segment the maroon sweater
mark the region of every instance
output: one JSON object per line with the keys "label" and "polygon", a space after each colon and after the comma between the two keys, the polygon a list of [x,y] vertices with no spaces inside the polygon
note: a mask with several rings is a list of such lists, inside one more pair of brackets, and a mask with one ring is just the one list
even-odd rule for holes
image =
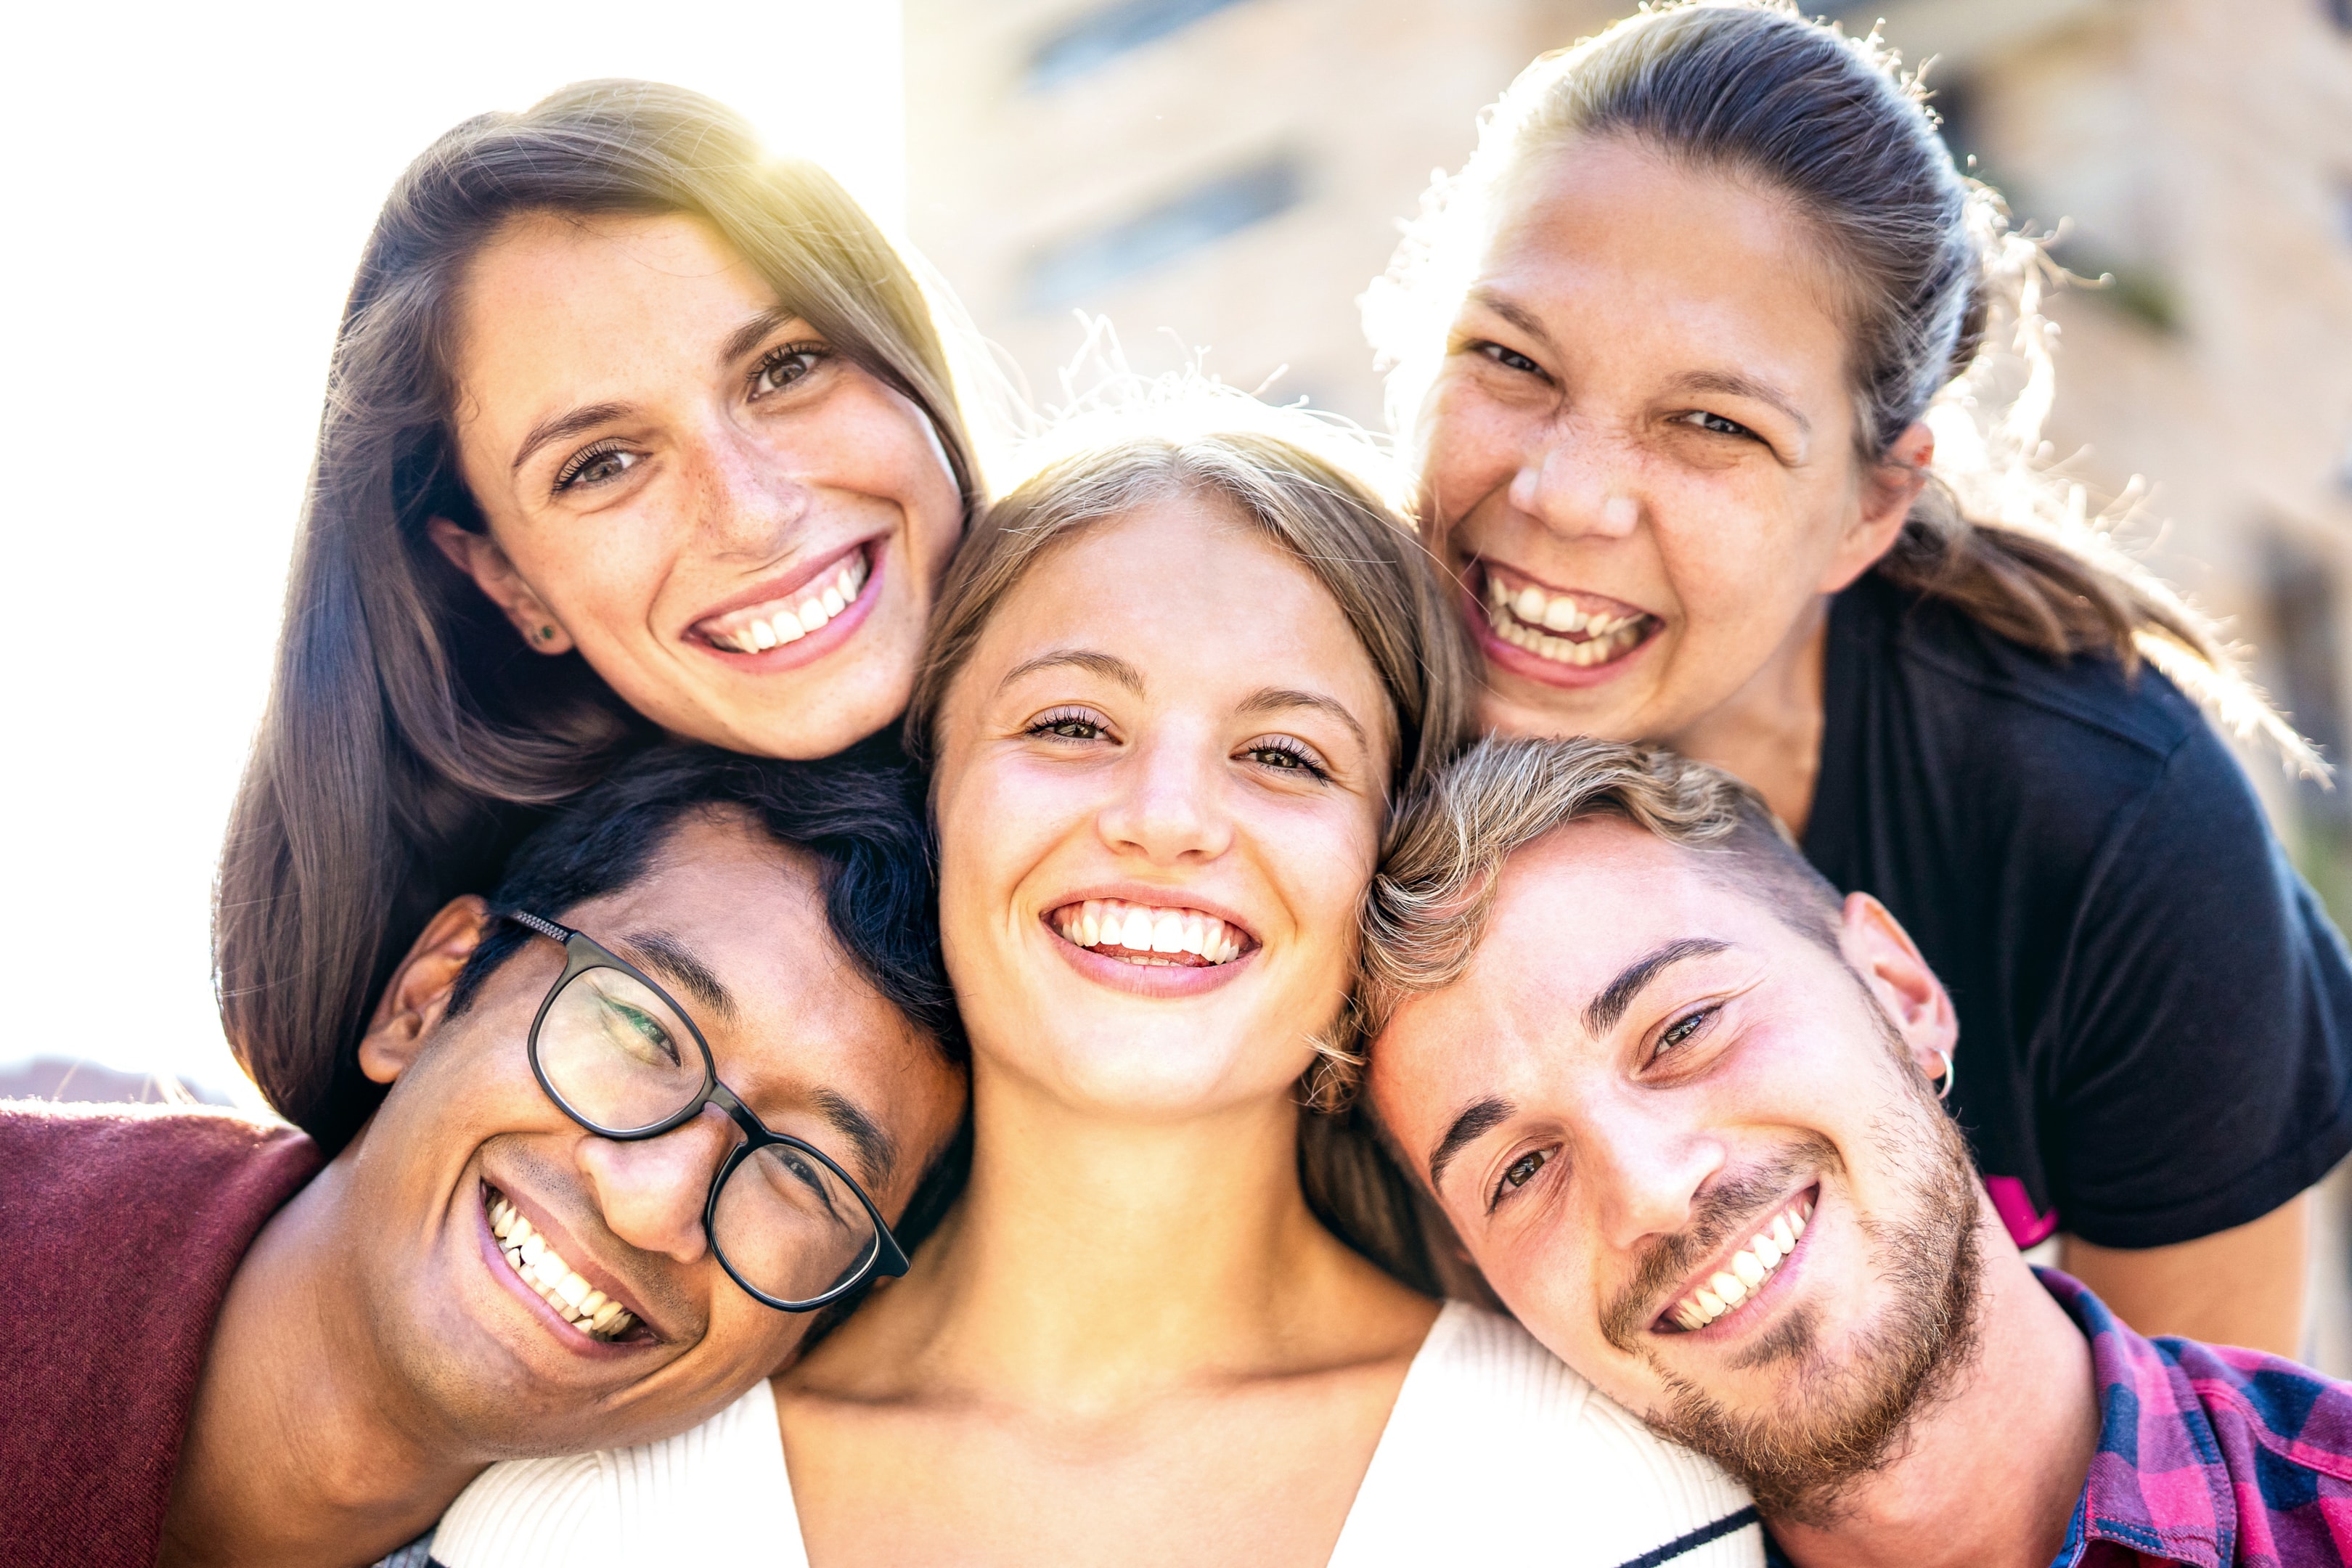
{"label": "maroon sweater", "polygon": [[217,1110],[0,1101],[0,1284],[14,1329],[0,1439],[0,1563],[14,1568],[152,1568],[197,1380],[228,1283],[264,1222],[319,1170],[319,1151],[304,1134]]}

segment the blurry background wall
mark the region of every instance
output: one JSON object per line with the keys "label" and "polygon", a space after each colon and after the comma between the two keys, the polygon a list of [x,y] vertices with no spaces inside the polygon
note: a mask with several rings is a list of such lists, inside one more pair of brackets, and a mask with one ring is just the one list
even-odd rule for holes
{"label": "blurry background wall", "polygon": [[[2142,476],[2152,487],[2132,536],[2151,566],[2195,596],[2250,647],[2260,678],[2332,759],[2346,759],[2352,649],[2344,617],[2352,595],[2352,0],[1908,0],[1832,10],[1851,31],[1873,25],[1927,74],[1949,142],[2008,195],[2016,220],[2045,234],[2064,222],[2057,259],[2106,284],[2058,293],[2059,393],[2049,439],[2098,504]],[[1630,7],[1583,0],[906,0],[908,229],[1045,402],[1080,340],[1074,310],[1108,315],[1138,370],[1173,369],[1205,349],[1205,367],[1228,382],[1380,425],[1380,389],[1354,304],[1436,168],[1458,168],[1472,144],[1475,116],[1537,51],[1568,45]],[[2284,836],[2342,924],[2352,919],[2352,789],[2293,784],[2268,757],[2246,759]],[[2340,1184],[2321,1207],[2315,1353],[2338,1373],[2352,1373],[2352,1250]]]}

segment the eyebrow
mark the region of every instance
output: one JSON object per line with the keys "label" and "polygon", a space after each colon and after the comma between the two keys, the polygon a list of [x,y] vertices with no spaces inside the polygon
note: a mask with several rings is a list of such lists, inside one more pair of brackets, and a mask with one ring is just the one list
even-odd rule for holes
{"label": "eyebrow", "polygon": [[656,972],[677,987],[688,993],[720,1019],[732,1024],[739,1015],[733,997],[723,983],[678,939],[659,930],[631,933],[621,942],[646,970]]}
{"label": "eyebrow", "polygon": [[1513,1102],[1491,1095],[1469,1103],[1458,1113],[1430,1155],[1427,1166],[1432,1189],[1439,1187],[1444,1170],[1460,1152],[1517,1111]]}
{"label": "eyebrow", "polygon": [[1662,946],[1623,968],[1587,1005],[1582,1016],[1586,1033],[1597,1037],[1609,1031],[1619,1022],[1640,992],[1666,969],[1685,960],[1729,951],[1728,944],[1713,939],[1695,938],[1679,940]]}
{"label": "eyebrow", "polygon": [[1679,390],[1696,393],[1714,393],[1752,399],[1770,405],[1790,419],[1803,435],[1811,435],[1811,422],[1789,395],[1769,383],[1737,372],[1696,371],[1683,374],[1674,379],[1673,385]]}
{"label": "eyebrow", "polygon": [[1080,668],[1115,681],[1139,695],[1145,688],[1141,673],[1129,662],[1107,653],[1084,649],[1056,649],[1023,662],[1008,673],[1000,683],[1001,689],[1034,672],[1059,668]]}
{"label": "eyebrow", "polygon": [[594,427],[635,412],[635,405],[616,401],[582,406],[541,421],[527,434],[512,462],[510,473],[517,472],[543,447],[583,433]]}
{"label": "eyebrow", "polygon": [[852,1145],[862,1174],[869,1187],[887,1187],[897,1165],[898,1143],[885,1129],[847,1097],[830,1089],[815,1090],[811,1100],[823,1120]]}
{"label": "eyebrow", "polygon": [[1244,715],[1269,714],[1302,709],[1324,713],[1343,724],[1354,736],[1359,744],[1369,749],[1370,741],[1361,724],[1341,703],[1329,697],[1297,689],[1267,688],[1259,690],[1240,705],[1238,711]]}
{"label": "eyebrow", "polygon": [[1469,289],[1467,299],[1500,317],[1549,349],[1555,347],[1551,337],[1539,320],[1532,311],[1488,288],[1482,286]]}
{"label": "eyebrow", "polygon": [[779,326],[798,319],[798,312],[781,305],[761,312],[745,321],[724,342],[719,358],[722,366],[730,364],[749,353]]}

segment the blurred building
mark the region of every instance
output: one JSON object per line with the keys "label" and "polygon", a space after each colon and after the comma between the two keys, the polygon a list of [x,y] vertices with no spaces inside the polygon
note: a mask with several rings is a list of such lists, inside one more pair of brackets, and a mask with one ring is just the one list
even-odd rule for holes
{"label": "blurred building", "polygon": [[[1896,0],[1830,8],[1853,29],[1878,18],[1908,60],[1927,59],[1948,139],[2039,232],[2066,224],[2056,257],[2105,286],[2063,291],[2049,308],[2063,331],[2052,446],[2100,499],[2146,477],[2144,555],[2250,644],[2262,679],[2332,758],[2352,756],[2352,636],[2344,620],[2352,595],[2352,0]],[[1537,51],[1570,43],[1631,6],[1615,0],[906,0],[910,232],[1047,403],[1079,338],[1074,310],[1111,317],[1137,369],[1168,369],[1205,348],[1207,368],[1229,382],[1380,423],[1380,393],[1353,300],[1381,268],[1433,169],[1458,167],[1472,144],[1475,116]],[[2352,921],[2352,790],[2293,784],[2269,759],[2248,759],[2283,832],[2341,921]],[[2352,1371],[2352,1320],[2339,1277],[2331,1281],[2325,1360]],[[2321,1250],[2338,1277],[2352,1249],[2339,1228]]]}

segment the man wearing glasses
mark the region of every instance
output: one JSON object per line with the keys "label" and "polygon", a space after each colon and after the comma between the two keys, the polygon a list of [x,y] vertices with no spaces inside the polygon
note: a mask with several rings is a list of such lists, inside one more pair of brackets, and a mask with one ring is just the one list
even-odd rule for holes
{"label": "man wearing glasses", "polygon": [[[919,799],[898,771],[850,760],[793,764],[670,748],[632,763],[523,845],[493,899],[462,898],[436,914],[386,986],[358,1064],[387,1094],[358,1136],[320,1170],[306,1141],[213,1113],[0,1110],[0,1223],[19,1339],[3,1458],[14,1490],[0,1510],[0,1559],[14,1563],[367,1563],[415,1539],[491,1459],[625,1445],[692,1426],[778,1369],[820,1317],[908,1266],[905,1252],[950,1196],[966,1087],[937,940]],[[240,1205],[252,1215],[240,1235],[221,1235]]]}

